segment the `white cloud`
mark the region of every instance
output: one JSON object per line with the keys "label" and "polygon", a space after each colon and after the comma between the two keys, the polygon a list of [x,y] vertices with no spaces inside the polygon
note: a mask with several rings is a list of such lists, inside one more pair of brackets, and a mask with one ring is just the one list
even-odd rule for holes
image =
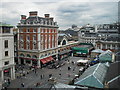
{"label": "white cloud", "polygon": [[[68,0],[63,0],[59,1],[53,0],[51,0],[55,2],[46,2],[47,0],[43,1],[45,2],[38,1],[40,2],[36,2],[36,0],[34,2],[31,0],[31,2],[8,2],[10,0],[5,0],[6,2],[2,2],[2,7],[0,7],[0,11],[3,13],[0,13],[1,18],[0,19],[1,20],[7,23],[7,22],[11,24],[15,25],[19,22],[20,18],[20,15],[24,15],[22,14],[29,16],[29,12],[32,11],[38,11],[39,16],[42,17],[43,17],[45,13],[50,13],[48,14],[52,15],[50,16],[55,18],[55,21],[57,21],[60,28],[61,29],[65,29],[69,27],[73,24],[80,26],[84,24],[91,23],[91,24],[102,23],[109,23],[117,21],[117,3],[113,2],[94,2],[72,2],[74,0],[72,0],[69,3]],[[16,0],[11,0],[14,1]],[[90,0],[86,0],[88,1]],[[76,1],[78,0],[75,0]]]}

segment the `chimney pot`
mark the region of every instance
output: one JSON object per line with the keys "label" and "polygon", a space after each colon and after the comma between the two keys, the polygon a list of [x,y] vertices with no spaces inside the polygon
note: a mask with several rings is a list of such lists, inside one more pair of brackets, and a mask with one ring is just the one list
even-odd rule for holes
{"label": "chimney pot", "polygon": [[44,14],[45,18],[49,18],[50,14]]}
{"label": "chimney pot", "polygon": [[31,11],[30,13],[29,11],[29,16],[37,16],[37,13],[39,12],[35,11]]}
{"label": "chimney pot", "polygon": [[21,15],[21,20],[25,20],[26,19],[26,15]]}

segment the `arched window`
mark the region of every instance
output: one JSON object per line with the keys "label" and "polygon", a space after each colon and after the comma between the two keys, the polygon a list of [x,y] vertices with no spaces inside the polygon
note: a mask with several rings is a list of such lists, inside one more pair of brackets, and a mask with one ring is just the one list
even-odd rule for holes
{"label": "arched window", "polygon": [[66,40],[63,40],[62,45],[66,45]]}
{"label": "arched window", "polygon": [[41,56],[42,57],[44,57],[43,53]]}
{"label": "arched window", "polygon": [[37,59],[37,56],[35,55],[33,55],[32,58]]}
{"label": "arched window", "polygon": [[27,53],[27,58],[31,58],[32,57],[28,54]]}
{"label": "arched window", "polygon": [[20,57],[24,57],[25,55],[21,53],[20,56]]}

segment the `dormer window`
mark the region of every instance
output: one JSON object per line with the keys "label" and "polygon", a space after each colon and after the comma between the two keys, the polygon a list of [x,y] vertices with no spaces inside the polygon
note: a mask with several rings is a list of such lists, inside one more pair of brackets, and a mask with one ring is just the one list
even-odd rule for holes
{"label": "dormer window", "polygon": [[30,22],[30,24],[33,24],[33,22]]}

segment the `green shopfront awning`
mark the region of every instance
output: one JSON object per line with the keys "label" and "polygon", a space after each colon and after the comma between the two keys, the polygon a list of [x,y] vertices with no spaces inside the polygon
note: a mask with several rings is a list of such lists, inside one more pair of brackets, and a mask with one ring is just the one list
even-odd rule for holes
{"label": "green shopfront awning", "polygon": [[79,54],[87,54],[89,52],[85,50],[86,51],[81,51],[75,53]]}
{"label": "green shopfront awning", "polygon": [[76,51],[83,50],[88,50],[88,48],[84,47],[72,47],[72,50],[78,50]]}

